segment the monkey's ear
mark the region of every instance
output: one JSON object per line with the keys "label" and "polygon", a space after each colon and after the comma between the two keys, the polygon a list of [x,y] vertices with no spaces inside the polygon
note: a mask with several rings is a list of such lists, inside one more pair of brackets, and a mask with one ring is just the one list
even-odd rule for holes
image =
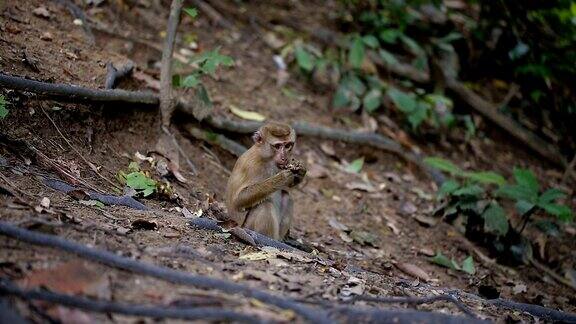
{"label": "monkey's ear", "polygon": [[262,143],[263,140],[261,132],[259,130],[255,132],[252,137],[254,141],[254,142],[259,144]]}

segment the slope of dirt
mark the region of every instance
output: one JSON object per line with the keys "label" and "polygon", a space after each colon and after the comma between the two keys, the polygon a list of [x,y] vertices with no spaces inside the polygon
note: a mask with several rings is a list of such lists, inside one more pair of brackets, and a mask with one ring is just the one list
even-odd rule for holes
{"label": "slope of dirt", "polygon": [[[495,286],[502,297],[575,312],[576,304],[573,292],[528,265],[511,269],[477,261],[474,276],[430,264],[428,254],[438,251],[461,261],[473,252],[453,227],[430,216],[434,209],[433,184],[394,156],[367,148],[301,137],[294,153],[315,170],[294,193],[296,204],[292,235],[315,247],[328,264],[314,260],[255,254],[259,251],[226,235],[190,228],[177,202],[156,198],[140,200],[152,210],[139,212],[125,207],[87,205],[45,186],[37,175],[45,174],[68,181],[47,160],[57,162],[91,187],[113,193],[112,186],[92,171],[86,160],[93,164],[102,176],[117,184],[116,172],[127,169],[136,152],[145,154],[155,147],[159,115],[155,108],[112,104],[63,103],[28,94],[2,90],[9,102],[10,115],[0,122],[0,132],[11,140],[0,141],[0,159],[13,167],[1,166],[0,185],[20,198],[0,191],[0,219],[123,255],[180,270],[232,280],[294,298],[315,301],[340,299],[351,289],[382,295],[433,295],[452,287],[476,294]],[[65,8],[54,2],[28,0],[4,3],[0,19],[0,69],[2,73],[103,89],[107,62],[119,64],[133,59],[139,73],[158,79],[162,28],[165,24],[168,5],[156,6],[155,0],[130,7],[121,0],[86,10],[97,42],[91,46],[84,31]],[[228,30],[213,26],[203,14],[194,24],[185,16],[180,27],[180,35],[194,33],[201,50],[222,46],[221,52],[235,58],[235,68],[222,70],[216,79],[205,79],[215,105],[214,114],[227,114],[230,105],[259,112],[274,119],[307,121],[337,127],[362,127],[362,118],[345,113],[351,125],[345,125],[330,108],[328,95],[311,90],[293,74],[287,86],[299,95],[290,97],[276,85],[273,53],[249,26]],[[251,301],[176,285],[93,264],[88,265],[104,283],[106,296],[115,301],[170,305],[183,301],[196,305],[222,305],[270,319],[288,321],[295,315]],[[177,137],[187,155],[199,169],[195,176],[185,163],[181,163],[189,184],[183,185],[170,179],[188,211],[206,211],[212,201],[221,201],[229,171],[236,158],[218,148],[187,137],[183,131]],[[75,257],[52,249],[35,247],[0,236],[0,275],[24,281],[40,277],[37,270],[55,268]],[[482,149],[486,156],[496,156],[497,163],[491,165],[489,157],[470,159],[468,148],[453,151],[453,161],[473,161],[473,167],[492,166],[509,175],[511,160],[522,158],[544,179],[559,181],[544,166],[508,141],[484,141]],[[480,317],[495,320],[531,320],[526,314],[485,306],[469,298],[466,302]],[[362,177],[343,171],[341,160],[351,161],[360,156],[366,156],[365,173],[375,188],[369,192],[353,189]],[[17,302],[18,310],[39,322],[46,316],[61,318],[63,309],[45,311],[47,306]],[[321,11],[300,5],[286,5],[286,11],[303,23],[323,21]],[[117,322],[133,321],[131,317],[75,312],[74,316]],[[459,310],[447,303],[437,303],[417,308],[457,314]],[[146,90],[152,84],[132,79],[121,82],[119,88]],[[558,248],[574,251],[574,231],[568,243],[557,244]],[[249,138],[230,134],[232,138],[249,146]],[[261,3],[255,2],[248,10],[258,15]],[[48,17],[34,13],[41,7],[48,9]],[[38,150],[45,158],[26,147],[24,142]],[[441,149],[431,146],[424,149],[442,153]],[[179,94],[192,101],[192,92]],[[152,224],[152,229],[144,229],[137,224]],[[419,280],[413,277],[418,271],[425,272]],[[180,37],[178,50],[187,47]],[[188,117],[176,115],[175,124]],[[364,245],[357,242],[371,233]],[[380,305],[385,308],[402,306]]]}

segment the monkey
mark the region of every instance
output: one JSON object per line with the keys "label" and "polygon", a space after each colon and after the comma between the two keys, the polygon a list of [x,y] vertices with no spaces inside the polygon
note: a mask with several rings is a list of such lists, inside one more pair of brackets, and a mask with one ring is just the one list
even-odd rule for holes
{"label": "monkey", "polygon": [[225,196],[225,201],[229,216],[238,226],[250,229],[278,240],[284,239],[289,232],[292,220],[293,208],[293,202],[288,190],[301,182],[306,174],[306,170],[301,163],[290,158],[296,139],[296,133],[290,125],[278,122],[268,122],[259,128],[252,136],[254,144],[243,154],[237,160],[228,181]]}

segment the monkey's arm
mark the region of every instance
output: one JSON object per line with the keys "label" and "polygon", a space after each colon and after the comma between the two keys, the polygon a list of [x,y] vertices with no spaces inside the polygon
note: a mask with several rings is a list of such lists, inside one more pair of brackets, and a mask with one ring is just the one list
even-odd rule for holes
{"label": "monkey's arm", "polygon": [[295,176],[290,170],[283,170],[261,182],[250,185],[242,189],[234,201],[234,208],[241,209],[248,208],[256,205],[261,202],[275,192],[281,189],[289,187],[294,185]]}

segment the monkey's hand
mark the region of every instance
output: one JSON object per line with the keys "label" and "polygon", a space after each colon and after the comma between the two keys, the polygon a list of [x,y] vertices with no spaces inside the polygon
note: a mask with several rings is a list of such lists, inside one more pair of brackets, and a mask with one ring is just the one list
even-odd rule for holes
{"label": "monkey's hand", "polygon": [[294,178],[291,187],[297,185],[302,182],[303,179],[306,174],[307,170],[301,162],[294,159],[293,159],[285,166],[285,170],[286,170],[290,171]]}

